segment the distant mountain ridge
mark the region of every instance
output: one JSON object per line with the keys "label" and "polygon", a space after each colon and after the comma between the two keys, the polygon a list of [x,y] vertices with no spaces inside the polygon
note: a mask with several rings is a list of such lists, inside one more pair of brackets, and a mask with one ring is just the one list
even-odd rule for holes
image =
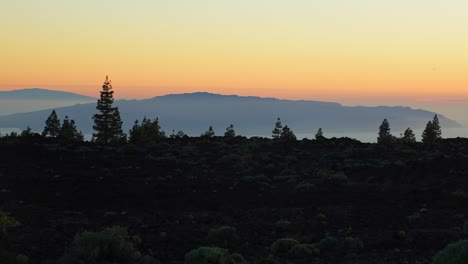
{"label": "distant mountain ridge", "polygon": [[69,106],[77,104],[94,102],[98,99],[74,93],[40,88],[29,88],[25,89],[6,91],[0,91],[0,115],[6,115],[18,113],[22,113]]}
{"label": "distant mountain ridge", "polygon": [[[422,129],[436,113],[424,110],[417,110],[402,106],[393,107],[381,106],[377,107],[343,106],[339,103],[303,100],[299,101],[248,96],[224,95],[200,92],[196,93],[173,94],[141,100],[116,100],[115,105],[119,107],[123,122],[124,131],[128,132],[136,119],[158,117],[163,130],[169,133],[173,130],[181,130],[190,135],[199,135],[207,130],[212,125],[217,135],[222,135],[228,125],[233,124],[237,133],[241,135],[249,135],[270,136],[276,119],[280,117],[284,124],[292,128],[295,133],[312,135],[321,127],[325,133],[375,132],[384,118],[388,119],[393,131],[402,131],[409,127],[413,129]],[[92,117],[96,112],[96,102],[56,108],[57,113],[61,119],[66,115],[75,120],[79,129],[86,133],[92,133],[93,122]],[[28,124],[33,130],[42,131],[46,119],[52,109],[33,112],[0,116],[0,127],[10,127],[25,128]],[[439,114],[440,123],[444,127],[459,127],[457,122]]]}
{"label": "distant mountain ridge", "polygon": [[57,90],[52,90],[41,88],[25,88],[27,89],[22,89],[7,91],[0,91],[0,100],[91,100],[96,98],[94,98],[74,93],[61,91]]}
{"label": "distant mountain ridge", "polygon": [[289,102],[312,102],[318,104],[332,105],[341,106],[341,104],[334,102],[329,102],[310,100],[294,100],[282,99],[270,97],[247,96],[233,95],[225,95],[206,92],[195,92],[191,93],[171,94],[161,96],[157,96],[148,100],[169,100],[173,99],[178,100],[189,100],[193,99],[212,100],[223,100],[227,101],[232,100],[243,100],[247,101],[252,100],[250,101],[260,100],[274,102],[278,102],[282,101]]}

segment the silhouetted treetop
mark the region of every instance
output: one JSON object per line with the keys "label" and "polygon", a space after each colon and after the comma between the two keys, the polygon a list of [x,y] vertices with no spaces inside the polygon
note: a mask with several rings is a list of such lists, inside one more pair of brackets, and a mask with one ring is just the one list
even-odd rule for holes
{"label": "silhouetted treetop", "polygon": [[283,128],[280,118],[278,117],[276,122],[275,125],[274,129],[272,131],[272,138],[275,139],[279,139],[281,136]]}
{"label": "silhouetted treetop", "polygon": [[416,141],[415,135],[411,128],[407,128],[404,132],[401,139],[402,143],[407,144],[415,143]]}
{"label": "silhouetted treetop", "polygon": [[54,109],[45,122],[46,124],[42,133],[43,136],[49,136],[53,138],[55,138],[59,135],[61,128],[61,124],[59,119],[57,115],[55,110]]}
{"label": "silhouetted treetop", "polygon": [[208,130],[209,131],[205,131],[207,132],[201,134],[201,137],[206,137],[210,138],[215,136],[215,133],[211,125]]}
{"label": "silhouetted treetop", "polygon": [[389,123],[387,119],[384,119],[380,126],[379,127],[379,131],[377,141],[379,143],[384,143],[382,144],[390,143],[393,139],[392,135],[390,133],[390,127]]}
{"label": "silhouetted treetop", "polygon": [[129,140],[134,143],[139,142],[158,142],[165,138],[166,136],[165,132],[161,130],[158,118],[151,120],[144,117],[140,126],[138,119],[136,120],[132,128],[129,132]]}
{"label": "silhouetted treetop", "polygon": [[422,134],[422,139],[423,143],[428,144],[432,144],[441,139],[441,133],[442,135],[441,129],[437,115],[435,115],[433,119],[433,120],[428,122],[425,129]]}
{"label": "silhouetted treetop", "polygon": [[315,135],[315,139],[318,140],[326,139],[325,138],[323,135],[322,127],[321,129],[320,127]]}
{"label": "silhouetted treetop", "polygon": [[126,137],[122,130],[122,122],[118,108],[119,107],[113,107],[113,94],[111,82],[107,75],[102,87],[102,91],[100,91],[100,99],[98,99],[96,109],[100,111],[93,116],[94,122],[93,129],[97,132],[93,134],[93,137],[97,143],[113,143],[125,141]]}
{"label": "silhouetted treetop", "polygon": [[236,134],[234,129],[233,124],[229,124],[231,125],[227,127],[225,132],[224,135],[224,136],[228,138],[232,138],[236,136]]}
{"label": "silhouetted treetop", "polygon": [[280,139],[286,141],[295,141],[297,139],[295,135],[291,129],[287,126],[287,125],[283,127],[282,130],[281,134]]}
{"label": "silhouetted treetop", "polygon": [[76,127],[75,122],[72,118],[71,121],[67,115],[63,121],[63,122],[62,126],[60,130],[59,137],[65,140],[70,141],[81,141],[84,139],[83,135],[80,130],[79,132]]}

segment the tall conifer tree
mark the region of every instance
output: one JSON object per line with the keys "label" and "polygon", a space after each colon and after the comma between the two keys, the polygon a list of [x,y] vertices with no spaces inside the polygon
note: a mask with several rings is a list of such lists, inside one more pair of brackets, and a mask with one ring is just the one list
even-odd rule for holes
{"label": "tall conifer tree", "polygon": [[382,143],[386,144],[391,143],[392,139],[392,135],[390,133],[390,127],[389,123],[387,119],[384,119],[382,123],[379,128],[379,131],[377,141],[378,143]]}
{"label": "tall conifer tree", "polygon": [[274,129],[272,131],[272,138],[275,139],[279,139],[281,136],[283,128],[280,118],[278,117],[276,122],[275,125]]}
{"label": "tall conifer tree", "polygon": [[70,141],[76,140],[77,141],[82,141],[84,137],[80,130],[79,132],[76,127],[75,122],[72,118],[71,121],[66,115],[59,134],[59,135],[62,139]]}
{"label": "tall conifer tree", "polygon": [[224,137],[228,138],[232,138],[235,137],[236,133],[235,135],[235,132],[233,124],[229,124],[231,125],[227,127],[225,133],[224,132]]}
{"label": "tall conifer tree", "polygon": [[122,123],[118,107],[113,107],[113,92],[111,82],[107,75],[102,87],[102,91],[100,91],[100,99],[98,99],[96,109],[100,111],[93,116],[94,124],[93,128],[97,133],[93,133],[93,137],[97,143],[113,143],[120,142],[125,140],[125,135],[122,130]]}
{"label": "tall conifer tree", "polygon": [[59,135],[61,128],[60,120],[59,119],[57,115],[55,110],[53,110],[51,114],[49,116],[46,121],[46,124],[42,133],[43,136],[49,136],[53,138],[55,138]]}

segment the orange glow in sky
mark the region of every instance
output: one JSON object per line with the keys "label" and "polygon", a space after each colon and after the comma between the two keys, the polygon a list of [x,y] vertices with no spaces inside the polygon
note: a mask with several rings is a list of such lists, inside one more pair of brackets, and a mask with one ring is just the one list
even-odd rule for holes
{"label": "orange glow in sky", "polygon": [[338,0],[317,1],[303,0],[290,1],[274,0],[197,0],[165,1],[150,0],[134,1],[116,0],[90,1],[26,0],[3,3],[0,12],[1,47],[0,52],[0,90],[38,87],[70,91],[96,97],[106,74],[113,80],[116,98],[147,98],[170,93],[205,91],[226,94],[252,95],[296,99],[307,99],[362,103],[376,102],[399,103],[397,98],[417,98],[424,95],[425,101],[440,98],[468,98],[468,30],[468,1],[404,0],[383,1],[367,0],[344,1]]}

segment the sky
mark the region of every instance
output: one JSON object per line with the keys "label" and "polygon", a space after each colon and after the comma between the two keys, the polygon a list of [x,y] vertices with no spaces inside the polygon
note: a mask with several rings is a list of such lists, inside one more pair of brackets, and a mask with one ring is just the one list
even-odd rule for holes
{"label": "sky", "polygon": [[113,82],[116,98],[147,98],[170,93],[205,91],[224,94],[251,95],[289,99],[303,99],[333,101],[351,105],[376,105],[380,104],[440,107],[448,113],[458,111],[468,103],[468,0],[290,0],[141,0],[137,1],[123,0],[4,0],[0,6],[0,90],[8,90],[35,87],[63,90],[97,97],[106,74]]}

